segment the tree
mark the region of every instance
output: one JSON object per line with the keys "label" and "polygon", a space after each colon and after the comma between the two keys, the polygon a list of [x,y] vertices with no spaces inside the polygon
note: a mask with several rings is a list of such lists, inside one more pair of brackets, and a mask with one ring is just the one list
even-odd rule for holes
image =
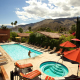
{"label": "tree", "polygon": [[14,24],[15,25],[19,22],[15,21]]}
{"label": "tree", "polygon": [[14,41],[17,39],[14,37],[17,37],[17,33],[13,32],[10,32],[10,39]]}
{"label": "tree", "polygon": [[71,26],[71,31],[72,33],[76,31],[76,26],[74,25]]}
{"label": "tree", "polygon": [[51,30],[48,26],[46,29],[47,32],[51,32]]}
{"label": "tree", "polygon": [[[79,39],[80,39],[80,21],[78,17],[77,18],[76,29],[76,38]],[[78,42],[76,43],[80,45],[80,42]]]}
{"label": "tree", "polygon": [[29,27],[28,30],[31,31],[31,27]]}
{"label": "tree", "polygon": [[7,26],[2,25],[1,28],[2,29],[7,29]]}
{"label": "tree", "polygon": [[11,23],[12,27],[14,23],[12,21]]}
{"label": "tree", "polygon": [[23,29],[22,28],[18,28],[18,30],[21,34],[23,31]]}

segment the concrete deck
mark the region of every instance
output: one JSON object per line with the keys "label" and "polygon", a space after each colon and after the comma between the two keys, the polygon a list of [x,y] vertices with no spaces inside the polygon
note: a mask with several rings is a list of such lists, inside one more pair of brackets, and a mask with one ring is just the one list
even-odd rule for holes
{"label": "concrete deck", "polygon": [[[60,59],[59,58],[61,57],[56,55],[58,54],[57,53],[49,54],[49,52],[42,52],[44,53],[40,55],[35,57],[36,58],[32,58],[20,60],[17,61],[19,63],[21,64],[32,63],[33,65],[33,70],[39,69],[37,70],[41,71],[42,75],[41,74],[41,79],[43,79],[44,80],[47,75],[42,72],[39,67],[41,63],[45,62],[46,61],[55,61],[55,62],[59,60],[60,63],[62,63],[62,59],[58,60]],[[54,80],[65,79],[65,77],[71,76],[73,73],[73,75],[77,75],[78,65],[79,64],[73,64],[69,61],[63,61],[63,65],[64,65],[68,68],[69,72],[66,76],[62,77],[53,77],[56,79]],[[3,47],[0,47],[0,51],[4,54],[2,55],[5,55],[8,60],[8,63],[4,65],[4,67],[10,79],[10,71],[14,70],[15,67],[14,64],[16,61],[13,60],[12,60],[8,54],[4,51],[5,50],[1,48]],[[35,49],[37,48],[30,47],[30,48],[40,51],[40,49]],[[3,43],[5,44],[14,44],[14,42],[10,42],[12,43]],[[21,43],[21,45],[27,46],[29,45],[25,44]],[[0,43],[0,45],[4,44],[2,43]],[[80,77],[80,74],[79,75]],[[37,78],[37,80],[38,80],[38,79]]]}

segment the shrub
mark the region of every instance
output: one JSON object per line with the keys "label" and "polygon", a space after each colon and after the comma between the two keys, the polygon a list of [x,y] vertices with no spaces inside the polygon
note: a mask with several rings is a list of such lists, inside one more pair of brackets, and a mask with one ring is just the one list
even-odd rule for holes
{"label": "shrub", "polygon": [[31,35],[30,33],[29,42],[31,43],[35,43],[36,41],[36,36],[33,32]]}
{"label": "shrub", "polygon": [[73,41],[71,39],[75,38],[75,36],[71,35],[67,37],[63,35],[62,35],[59,40],[60,40],[61,43],[68,41],[72,41],[71,42]]}
{"label": "shrub", "polygon": [[22,43],[26,42],[26,38],[23,37],[21,40]]}
{"label": "shrub", "polygon": [[17,39],[14,37],[17,37],[17,33],[13,32],[10,32],[10,39],[14,41]]}

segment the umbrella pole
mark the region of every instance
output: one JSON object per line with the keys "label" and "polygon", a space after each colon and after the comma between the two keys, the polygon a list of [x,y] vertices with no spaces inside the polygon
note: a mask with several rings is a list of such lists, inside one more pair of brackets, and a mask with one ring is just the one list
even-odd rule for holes
{"label": "umbrella pole", "polygon": [[62,56],[62,65],[63,63],[63,54]]}

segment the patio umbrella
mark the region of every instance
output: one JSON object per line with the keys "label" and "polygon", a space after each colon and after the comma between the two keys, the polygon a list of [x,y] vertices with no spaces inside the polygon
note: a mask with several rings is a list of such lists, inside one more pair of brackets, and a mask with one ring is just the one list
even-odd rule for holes
{"label": "patio umbrella", "polygon": [[75,38],[70,40],[76,41],[80,41],[79,39]]}
{"label": "patio umbrella", "polygon": [[21,37],[14,37],[17,39],[21,39]]}
{"label": "patio umbrella", "polygon": [[69,51],[64,52],[64,57],[68,58],[69,59],[77,62],[80,63],[80,48],[76,48],[76,49]]}
{"label": "patio umbrella", "polygon": [[[64,52],[64,57],[65,57],[73,61],[75,61],[79,63],[80,63],[80,48],[76,48],[76,49],[70,51]],[[79,70],[79,64],[78,66],[78,70]],[[78,76],[78,71],[77,73]]]}
{"label": "patio umbrella", "polygon": [[[79,39],[75,38],[70,40],[76,41],[80,41]],[[79,45],[80,44],[76,43],[77,47],[79,47]]]}
{"label": "patio umbrella", "polygon": [[21,37],[16,37],[15,38],[20,40],[18,41],[21,41]]}
{"label": "patio umbrella", "polygon": [[68,41],[65,42],[61,44],[60,45],[60,46],[65,47],[76,47],[76,45]]}

